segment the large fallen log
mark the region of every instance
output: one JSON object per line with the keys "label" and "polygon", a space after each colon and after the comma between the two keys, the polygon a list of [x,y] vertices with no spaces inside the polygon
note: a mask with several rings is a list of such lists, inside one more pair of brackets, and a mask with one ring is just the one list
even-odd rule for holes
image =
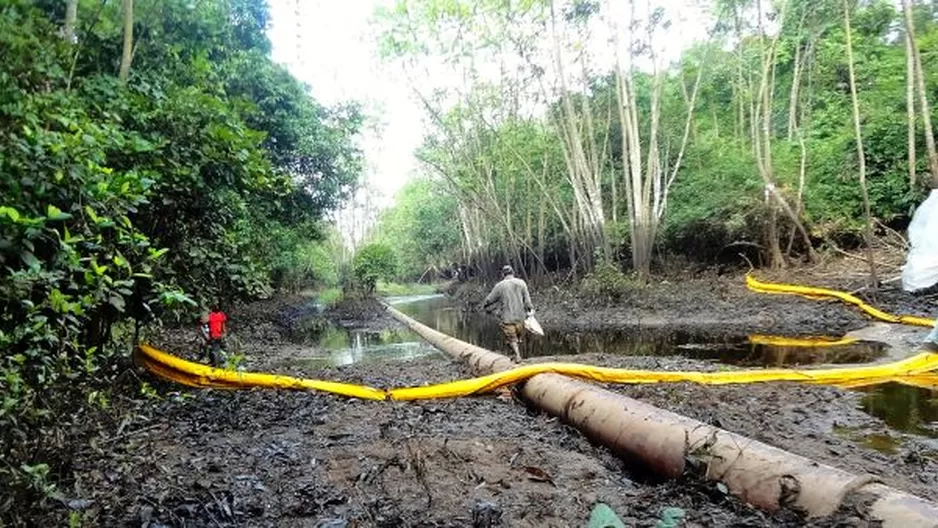
{"label": "large fallen log", "polygon": [[[603,389],[556,374],[539,374],[526,381],[521,391],[524,398],[549,413],[566,421],[622,457],[640,464],[663,478],[678,478],[684,474],[688,461],[699,462],[706,478],[724,483],[733,494],[753,505],[771,511],[786,507],[798,508],[811,517],[827,516],[835,512],[849,495],[858,493],[869,507],[869,513],[886,527],[938,527],[938,505],[879,483],[875,476],[854,474],[815,462],[806,458]],[[389,313],[437,348],[466,363],[479,375],[512,369],[516,365],[506,357],[462,341],[427,327],[393,308],[387,307]]]}

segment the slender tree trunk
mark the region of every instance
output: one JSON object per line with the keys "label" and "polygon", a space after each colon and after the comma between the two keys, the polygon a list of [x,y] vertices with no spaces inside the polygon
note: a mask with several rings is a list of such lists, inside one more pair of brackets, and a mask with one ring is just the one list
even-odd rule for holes
{"label": "slender tree trunk", "polygon": [[[667,207],[668,191],[681,167],[685,150],[692,132],[695,109],[704,65],[699,64],[692,94],[685,93],[686,114],[679,153],[673,167],[666,161],[668,156],[667,147],[662,154],[659,143],[664,82],[655,51],[650,52],[653,65],[647,138],[643,143],[632,61],[627,68],[623,66],[618,53],[618,43],[616,43],[616,64],[615,71],[616,93],[621,135],[621,145],[626,202],[630,223],[630,240],[632,247],[633,266],[640,282],[645,283],[649,279],[654,246],[659,224]],[[653,42],[653,35],[649,29],[649,42]]]}
{"label": "slender tree trunk", "polygon": [[807,68],[807,78],[805,94],[805,101],[800,105],[798,121],[799,127],[803,127],[810,119],[812,115],[810,111],[813,107],[813,74],[815,66],[814,57],[814,52],[816,44],[817,35],[813,33],[807,47],[803,64],[802,69]]}
{"label": "slender tree trunk", "polygon": [[[610,250],[605,234],[605,216],[602,197],[599,187],[599,174],[594,173],[596,165],[593,161],[596,150],[595,137],[590,137],[588,142],[583,141],[584,125],[589,134],[593,132],[591,111],[588,105],[582,107],[582,117],[578,115],[568,87],[554,9],[554,2],[550,2],[551,22],[554,44],[554,59],[560,79],[561,93],[560,112],[563,116],[558,121],[562,141],[565,145],[565,158],[567,162],[569,178],[581,210],[581,215],[589,242],[596,248],[601,249],[604,257],[609,257]],[[587,255],[592,257],[592,249]]]}
{"label": "slender tree trunk", "polygon": [[[680,84],[681,88],[682,96],[686,106],[691,107],[691,97],[688,92],[683,73],[682,69],[681,74]],[[695,142],[697,137],[697,125],[692,113],[690,121],[691,127],[690,129],[691,133],[691,137]]]}
{"label": "slender tree trunk", "polygon": [[122,83],[126,83],[130,71],[133,52],[133,34],[134,12],[133,0],[122,0],[123,24],[123,43],[122,56],[119,73],[119,78]]}
{"label": "slender tree trunk", "polygon": [[63,31],[63,36],[68,43],[73,44],[77,41],[75,33],[75,29],[77,24],[77,20],[78,0],[68,0],[66,8],[66,14]]}
{"label": "slender tree trunk", "polygon": [[[807,232],[799,218],[778,190],[771,148],[772,128],[772,114],[774,86],[774,66],[780,34],[776,34],[769,45],[765,45],[765,35],[762,23],[762,2],[757,0],[759,35],[762,51],[761,77],[758,94],[758,103],[753,112],[753,121],[760,119],[759,126],[753,126],[753,150],[764,186],[766,203],[770,210],[766,232],[768,237],[767,246],[769,251],[770,265],[774,268],[779,268],[785,265],[784,255],[781,249],[781,242],[778,236],[778,220],[779,212],[784,212],[804,238],[811,260],[816,259]],[[788,4],[784,3],[779,18],[784,22]]]}
{"label": "slender tree trunk", "polygon": [[[799,129],[797,133],[800,149],[799,184],[796,203],[795,216],[800,217],[804,210],[803,194],[806,184],[807,151],[803,135]],[[788,246],[785,254],[790,257],[792,252],[793,244],[798,227],[793,227],[790,236]],[[809,252],[809,256],[813,261],[813,249],[808,241]]]}
{"label": "slender tree trunk", "polygon": [[915,91],[915,64],[912,39],[910,33],[906,30],[905,41],[906,46],[907,70],[906,97],[907,115],[908,155],[908,167],[910,188],[917,183],[916,151],[916,138]]}
{"label": "slender tree trunk", "polygon": [[862,136],[858,95],[857,95],[852,44],[849,0],[844,0],[844,23],[846,38],[846,45],[849,75],[857,151],[859,162],[859,179],[863,201],[866,224],[865,232],[867,257],[870,269],[870,279],[873,286],[879,285],[872,250],[872,243],[873,239],[871,209],[866,181],[866,167]]}
{"label": "slender tree trunk", "polygon": [[792,141],[797,127],[797,112],[802,69],[801,48],[800,42],[798,43],[794,59],[793,72],[793,77],[789,105],[788,128],[788,141]]}
{"label": "slender tree trunk", "polygon": [[[689,99],[686,104],[686,114],[683,134],[677,157],[668,177],[664,185],[660,196],[660,200],[656,201],[656,205],[654,209],[655,223],[655,227],[656,231],[667,207],[670,188],[673,184],[682,165],[687,145],[688,145],[691,122],[696,109],[700,84],[702,79],[704,64],[699,65],[693,89]],[[669,159],[667,152],[664,159]]]}
{"label": "slender tree trunk", "polygon": [[[762,24],[762,3],[757,1],[759,34],[761,46],[761,76],[758,97],[758,106],[753,112],[753,148],[765,189],[766,204],[769,208],[769,216],[766,231],[769,252],[770,266],[777,269],[785,266],[785,262],[780,243],[778,229],[778,215],[779,205],[774,195],[776,186],[771,149],[771,119],[772,115],[771,99],[771,64],[774,60],[774,51],[778,36],[767,49],[765,42],[765,36]],[[756,119],[762,121],[757,124]]]}
{"label": "slender tree trunk", "polygon": [[931,176],[931,184],[932,188],[938,188],[938,154],[935,143],[934,134],[931,123],[930,106],[928,101],[926,87],[919,49],[915,39],[915,32],[912,9],[911,0],[902,0],[904,18],[909,46],[913,56],[920,101],[920,109],[924,127],[929,169]]}
{"label": "slender tree trunk", "polygon": [[740,145],[745,145],[744,137],[746,125],[745,120],[746,112],[743,85],[744,78],[743,73],[743,44],[741,20],[738,4],[734,2],[733,5],[734,14],[735,32],[737,39],[737,82],[734,90],[737,100],[738,105],[737,120],[737,135]]}
{"label": "slender tree trunk", "polygon": [[777,269],[783,267],[785,262],[781,249],[780,244],[778,228],[778,208],[775,202],[770,195],[768,198],[769,212],[769,218],[766,227],[766,235],[768,240],[769,248],[770,267]]}
{"label": "slender tree trunk", "polygon": [[[619,195],[618,188],[618,175],[615,170],[610,170],[611,198],[611,211],[612,221],[615,226],[618,222]],[[612,110],[616,102],[616,98],[610,95],[606,102],[608,111],[606,121],[606,131],[609,132],[611,128],[612,118]],[[608,142],[608,136],[605,141]],[[604,144],[604,151],[606,147]]]}
{"label": "slender tree trunk", "polygon": [[545,261],[546,207],[545,199],[542,194],[539,201],[539,208],[537,230],[537,242],[538,260],[541,264],[541,274],[546,274],[547,271]]}
{"label": "slender tree trunk", "polygon": [[[634,90],[629,79],[620,64],[616,71],[616,76],[624,170],[627,189],[627,200],[630,222],[630,239],[632,247],[633,266],[638,273],[640,282],[647,280],[651,257],[649,240],[651,218],[650,205],[645,198],[646,180],[643,171],[639,124],[635,110],[636,104]],[[652,169],[651,158],[649,158],[648,169]],[[657,109],[653,103],[653,112]]]}

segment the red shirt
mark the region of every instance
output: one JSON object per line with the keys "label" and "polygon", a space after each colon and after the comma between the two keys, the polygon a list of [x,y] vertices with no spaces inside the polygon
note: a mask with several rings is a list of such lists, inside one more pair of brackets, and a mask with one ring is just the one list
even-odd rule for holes
{"label": "red shirt", "polygon": [[213,312],[209,314],[209,334],[212,339],[222,337],[224,331],[224,324],[227,319],[226,315],[222,312]]}

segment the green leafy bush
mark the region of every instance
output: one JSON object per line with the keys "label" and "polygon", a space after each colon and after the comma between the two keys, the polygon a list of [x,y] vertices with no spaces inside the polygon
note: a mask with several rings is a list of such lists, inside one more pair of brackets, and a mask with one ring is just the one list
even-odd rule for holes
{"label": "green leafy bush", "polygon": [[373,243],[360,248],[353,261],[353,272],[356,282],[368,293],[374,293],[378,280],[391,281],[397,273],[397,260],[394,252],[387,244]]}
{"label": "green leafy bush", "polygon": [[[283,241],[284,247],[289,247],[280,253],[280,257],[274,268],[274,286],[289,291],[296,291],[306,288],[335,288],[341,284],[341,269],[342,249],[338,233],[333,229],[310,228],[304,235],[295,230],[289,230]],[[322,238],[320,240],[300,240],[302,236]],[[319,231],[326,231],[322,236],[315,234]]]}
{"label": "green leafy bush", "polygon": [[636,287],[637,283],[622,271],[617,264],[607,261],[600,261],[595,267],[593,271],[586,276],[581,283],[580,288],[585,297],[600,302],[620,301],[629,290]]}

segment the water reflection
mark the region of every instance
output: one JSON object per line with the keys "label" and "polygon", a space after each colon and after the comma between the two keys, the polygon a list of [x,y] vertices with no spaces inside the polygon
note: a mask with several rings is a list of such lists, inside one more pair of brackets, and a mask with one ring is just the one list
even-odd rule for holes
{"label": "water reflection", "polygon": [[[675,332],[665,336],[621,331],[587,332],[553,332],[547,327],[545,337],[529,336],[522,344],[522,352],[525,357],[598,353],[621,355],[667,356],[673,355],[743,366],[783,366],[821,364],[865,363],[886,355],[886,345],[860,341],[836,347],[815,347],[781,346],[756,343],[750,343],[748,336],[739,336],[720,340],[684,332]],[[422,298],[419,302],[398,302],[395,308],[432,328],[467,342],[496,351],[506,351],[498,320],[495,316],[459,309],[445,296]]]}
{"label": "water reflection", "polygon": [[[661,356],[674,355],[747,367],[787,367],[799,365],[863,363],[885,357],[886,345],[861,341],[830,347],[781,345],[786,340],[750,338],[745,335],[716,341],[711,337],[675,332],[664,337],[633,332],[552,332],[548,327],[546,337],[532,336],[521,346],[526,357],[594,353]],[[327,351],[325,355],[298,359],[292,362],[313,367],[334,366],[370,361],[401,360],[423,357],[446,357],[405,328],[377,332],[345,329],[328,325],[318,333],[318,349]],[[921,376],[917,387],[893,383],[861,389],[866,393],[862,405],[863,410],[882,419],[893,428],[911,433],[938,438],[938,382],[934,376]],[[495,317],[459,309],[446,296],[432,295],[388,299],[396,308],[428,326],[468,342],[496,351],[505,350],[498,321]],[[875,449],[890,448],[888,439],[873,438],[865,440]]]}
{"label": "water reflection", "polygon": [[295,359],[291,363],[314,368],[333,366],[339,366],[368,361],[406,360],[431,356],[443,359],[443,354],[421,340],[416,334],[406,329],[388,329],[380,331],[351,330],[335,326],[328,326],[319,333],[317,341],[318,348],[325,350],[327,355],[317,356],[308,356]]}
{"label": "water reflection", "polygon": [[938,438],[938,390],[909,386],[897,383],[889,383],[860,390],[866,393],[861,402],[861,408],[866,412],[883,420],[886,424],[895,429],[910,433]]}

